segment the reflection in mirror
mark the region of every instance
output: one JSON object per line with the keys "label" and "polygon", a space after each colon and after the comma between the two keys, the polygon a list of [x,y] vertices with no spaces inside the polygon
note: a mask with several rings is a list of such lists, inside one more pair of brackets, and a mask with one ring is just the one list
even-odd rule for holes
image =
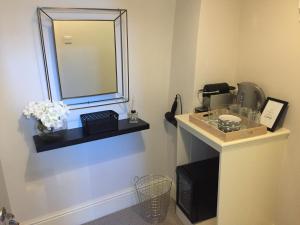
{"label": "reflection in mirror", "polygon": [[114,24],[112,21],[54,21],[54,33],[58,65],[60,86],[61,90],[62,99],[86,96],[92,96],[117,92],[116,55]]}
{"label": "reflection in mirror", "polygon": [[81,8],[60,8],[45,7],[37,9],[38,18],[45,73],[45,82],[49,99],[56,101],[62,101],[73,109],[86,108],[112,104],[124,103],[129,101],[129,71],[127,10],[123,9],[103,9]]}

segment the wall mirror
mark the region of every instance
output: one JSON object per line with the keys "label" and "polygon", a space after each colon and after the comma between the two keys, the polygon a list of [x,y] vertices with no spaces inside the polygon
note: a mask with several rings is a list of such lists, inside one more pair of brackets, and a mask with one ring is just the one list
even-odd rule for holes
{"label": "wall mirror", "polygon": [[128,33],[127,10],[123,9],[103,9],[81,8],[54,8],[45,7],[37,9],[39,28],[41,39],[42,49],[48,94],[50,100],[63,101],[73,109],[92,107],[111,104],[123,103],[129,101],[129,77],[128,54]]}

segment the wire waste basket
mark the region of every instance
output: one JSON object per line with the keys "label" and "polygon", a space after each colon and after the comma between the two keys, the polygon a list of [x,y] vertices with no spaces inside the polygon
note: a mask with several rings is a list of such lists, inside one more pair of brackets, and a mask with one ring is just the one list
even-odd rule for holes
{"label": "wire waste basket", "polygon": [[152,224],[156,224],[160,223],[164,221],[167,215],[170,201],[170,192],[172,184],[172,180],[171,179],[161,175],[148,175],[141,177],[135,177],[135,186],[137,194],[139,201],[139,210],[140,214],[145,221]]}

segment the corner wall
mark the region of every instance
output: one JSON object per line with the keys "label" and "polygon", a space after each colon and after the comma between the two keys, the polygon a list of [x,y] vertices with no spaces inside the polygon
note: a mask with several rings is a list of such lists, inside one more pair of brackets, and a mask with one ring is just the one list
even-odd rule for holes
{"label": "corner wall", "polygon": [[280,198],[278,204],[277,221],[276,225],[294,225],[299,224],[300,202],[300,154],[299,147],[300,125],[299,121],[300,107],[300,94],[299,83],[300,65],[299,61],[300,57],[300,28],[298,6],[298,1],[292,0],[254,0],[250,1],[242,1],[240,27],[239,61],[236,81],[252,81],[256,83],[264,89],[267,96],[273,97],[289,101],[290,105],[284,126],[291,130],[291,135],[289,139],[289,147],[287,152],[285,153],[283,174],[278,174],[282,179],[282,183],[280,189]]}
{"label": "corner wall", "polygon": [[193,106],[199,106],[199,101],[197,97],[197,90],[202,89],[205,84],[227,82],[231,85],[235,85],[235,79],[238,60],[238,51],[239,31],[239,25],[241,1],[239,0],[228,0],[224,1],[214,0],[203,0],[201,6],[200,18],[198,30],[197,47],[197,54],[195,72],[195,79],[193,91]]}
{"label": "corner wall", "polygon": [[196,74],[195,73],[195,67],[197,60],[197,47],[198,27],[200,15],[200,11],[201,5],[203,1],[197,0],[176,0],[176,6],[174,28],[173,42],[172,49],[172,60],[171,69],[170,88],[169,95],[170,103],[172,103],[176,94],[178,93],[181,94],[183,103],[183,112],[190,112],[193,107],[192,103],[193,93],[193,88]]}
{"label": "corner wall", "polygon": [[[224,1],[212,0],[176,0],[176,7],[172,53],[172,59],[169,98],[169,107],[171,108],[176,93],[181,94],[183,103],[183,113],[192,112],[196,106],[199,106],[199,101],[197,97],[197,91],[202,88],[204,84],[218,82],[228,82],[232,84],[236,75],[238,47],[237,45],[239,30],[240,0],[228,0]],[[165,122],[165,126],[168,134],[167,147],[169,175],[174,178],[176,163],[176,128]],[[177,113],[181,113],[178,108]]]}
{"label": "corner wall", "polygon": [[180,93],[183,98],[183,112],[192,112],[195,106],[199,106],[199,102],[196,95],[198,90],[202,88],[204,84],[224,81],[233,84],[235,80],[238,58],[239,25],[241,1],[237,0],[217,1],[219,0],[190,0],[186,1],[180,0],[176,0],[176,9],[172,55],[172,63],[170,87],[170,105],[176,93]]}
{"label": "corner wall", "polygon": [[[197,38],[201,1],[199,0],[176,0],[176,6],[172,50],[172,54],[171,71],[169,87],[169,96],[167,104],[169,112],[176,94],[178,93],[182,96],[183,112],[190,112],[193,107],[192,103],[194,82],[195,78],[195,71],[197,44]],[[167,133],[167,159],[166,163],[168,168],[168,175],[175,179],[177,131],[175,127],[169,123],[165,121],[165,129]],[[180,113],[180,105],[178,104],[177,112]]]}

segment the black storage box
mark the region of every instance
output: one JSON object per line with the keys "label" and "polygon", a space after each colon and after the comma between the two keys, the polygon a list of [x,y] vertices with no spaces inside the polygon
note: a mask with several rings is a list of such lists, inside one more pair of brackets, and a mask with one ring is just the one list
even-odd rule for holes
{"label": "black storage box", "polygon": [[88,134],[95,134],[109,131],[113,131],[118,130],[118,122],[119,114],[111,110],[106,110],[108,111],[103,111],[99,112],[84,114],[80,115],[81,120],[84,131]]}
{"label": "black storage box", "polygon": [[177,184],[176,203],[177,205],[189,220],[193,223],[199,222],[216,217],[217,211],[218,182],[219,168],[219,157],[209,159],[177,167],[176,171],[177,177]]}

